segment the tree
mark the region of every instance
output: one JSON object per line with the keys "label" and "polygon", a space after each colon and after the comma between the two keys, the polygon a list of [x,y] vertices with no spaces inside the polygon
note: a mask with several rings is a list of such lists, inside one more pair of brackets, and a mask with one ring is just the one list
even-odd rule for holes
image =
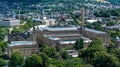
{"label": "tree", "polygon": [[97,50],[98,52],[102,51],[106,51],[105,47],[103,46],[101,40],[97,38],[95,38],[90,44],[88,48],[85,50],[83,50],[81,54],[82,58],[84,58],[84,60],[89,62],[89,60],[90,62],[93,57],[94,59],[94,54]]}
{"label": "tree", "polygon": [[93,27],[92,23],[87,23],[84,25],[88,28],[93,28]]}
{"label": "tree", "polygon": [[118,59],[120,63],[120,49],[116,49],[118,48],[114,49],[116,48],[113,49],[109,51],[111,52],[108,53],[115,55],[114,56],[118,58]]}
{"label": "tree", "polygon": [[16,66],[23,66],[25,62],[24,60],[24,56],[21,52],[17,51],[14,51],[11,55],[10,57],[11,63],[13,66],[13,67]]}
{"label": "tree", "polygon": [[58,67],[56,65],[50,64],[49,63],[48,67]]}
{"label": "tree", "polygon": [[107,46],[108,52],[109,52],[114,49],[115,49],[115,45],[112,41],[108,47]]}
{"label": "tree", "polygon": [[110,17],[111,16],[111,12],[106,10],[98,12],[96,12],[93,14],[97,17]]}
{"label": "tree", "polygon": [[111,26],[117,24],[114,22],[107,22],[106,24],[107,26]]}
{"label": "tree", "polygon": [[52,58],[50,58],[50,64],[48,65],[52,65],[51,64],[57,67],[64,67],[64,60],[59,59],[59,60]]}
{"label": "tree", "polygon": [[47,54],[42,52],[40,55],[42,59],[42,61],[43,67],[48,67],[49,63],[49,57],[46,55]]}
{"label": "tree", "polygon": [[61,49],[60,54],[62,58],[63,59],[67,59],[71,57],[69,56],[67,51],[63,50],[62,51]]}
{"label": "tree", "polygon": [[35,54],[32,54],[28,59],[28,67],[42,67],[42,58],[39,56]]}
{"label": "tree", "polygon": [[8,29],[4,28],[5,27],[0,27],[0,41],[4,41],[3,40],[6,34],[7,36],[8,33]]}
{"label": "tree", "polygon": [[0,56],[4,55],[3,54],[1,46],[0,49]]}
{"label": "tree", "polygon": [[0,46],[2,49],[2,51],[5,51],[5,49],[7,46],[7,42],[0,42]]}
{"label": "tree", "polygon": [[83,38],[82,40],[81,38],[77,40],[74,47],[76,50],[79,50],[83,48],[84,47]]}
{"label": "tree", "polygon": [[2,67],[6,65],[7,65],[7,63],[4,59],[0,58],[0,67]]}
{"label": "tree", "polygon": [[57,56],[57,52],[53,46],[51,47],[47,47],[42,51],[45,53],[50,57],[52,58],[56,58]]}
{"label": "tree", "polygon": [[113,55],[108,54],[107,52],[102,51],[100,52],[95,52],[94,55],[94,59],[92,60],[94,67],[119,67],[120,64],[119,63],[118,59]]}
{"label": "tree", "polygon": [[[66,60],[64,67],[86,67],[86,65],[82,59],[78,58],[72,58],[74,59],[70,59]],[[88,65],[91,67],[93,66]]]}
{"label": "tree", "polygon": [[60,44],[58,42],[55,47],[57,52],[59,52],[61,49]]}
{"label": "tree", "polygon": [[79,52],[79,57],[82,58],[86,57],[85,51],[87,50],[84,48],[82,49],[80,49]]}
{"label": "tree", "polygon": [[98,30],[102,30],[102,26],[101,22],[95,22],[97,23],[93,23],[94,29]]}
{"label": "tree", "polygon": [[44,44],[42,46],[41,44],[40,51],[42,52],[49,46],[45,44]]}

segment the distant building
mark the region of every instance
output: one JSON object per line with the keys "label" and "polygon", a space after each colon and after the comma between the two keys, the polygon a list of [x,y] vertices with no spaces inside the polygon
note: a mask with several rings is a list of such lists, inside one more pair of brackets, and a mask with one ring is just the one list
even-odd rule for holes
{"label": "distant building", "polygon": [[57,20],[54,19],[44,19],[42,22],[42,24],[49,26],[54,26],[55,25],[55,21]]}
{"label": "distant building", "polygon": [[8,46],[7,52],[9,57],[13,51],[18,50],[26,56],[29,56],[30,54],[37,53],[38,55],[39,51],[39,47],[38,44],[34,41],[12,41]]}
{"label": "distant building", "polygon": [[98,22],[98,20],[86,20],[86,22],[91,23]]}
{"label": "distant building", "polygon": [[0,26],[9,26],[7,27],[14,26],[19,26],[20,24],[20,20],[8,18],[6,19],[2,19],[0,22]]}
{"label": "distant building", "polygon": [[106,26],[105,29],[107,30],[111,30],[120,29],[120,24],[115,24],[117,25],[110,26]]}

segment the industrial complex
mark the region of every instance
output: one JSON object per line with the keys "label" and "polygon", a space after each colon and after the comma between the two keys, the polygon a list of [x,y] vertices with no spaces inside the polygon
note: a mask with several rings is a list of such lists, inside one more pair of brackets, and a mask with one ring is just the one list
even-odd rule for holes
{"label": "industrial complex", "polygon": [[[25,33],[18,33],[10,34],[8,35],[8,39],[11,45],[8,48],[9,52],[8,52],[9,54],[14,50],[18,49],[27,56],[28,55],[32,53],[38,53],[37,51],[39,50],[39,46],[44,45],[42,44],[46,44],[50,46],[58,46],[58,45],[63,48],[67,48],[72,49],[75,44],[77,40],[77,39],[82,38],[84,43],[84,47],[87,48],[89,46],[93,39],[98,38],[99,38],[104,46],[109,46],[110,41],[109,43],[110,38],[109,34],[105,32],[92,29],[86,28],[84,26],[84,8],[82,8],[82,23],[79,23],[82,25],[73,25],[69,24],[65,25],[58,25],[54,24],[56,23],[54,19],[46,19],[46,18],[42,20],[42,25],[39,25],[34,27],[30,29]],[[26,50],[29,49],[30,49],[30,52],[27,53]],[[21,40],[23,40],[22,44],[21,45]],[[15,40],[16,42],[17,40],[17,44],[13,44],[16,43]],[[27,41],[25,42],[23,42],[23,41]],[[22,50],[21,48],[22,46]]]}

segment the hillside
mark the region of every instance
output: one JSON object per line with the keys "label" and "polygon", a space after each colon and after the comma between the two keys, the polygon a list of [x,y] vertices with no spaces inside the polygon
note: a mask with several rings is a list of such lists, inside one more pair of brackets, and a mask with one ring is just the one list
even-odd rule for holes
{"label": "hillside", "polygon": [[103,0],[0,0],[2,2],[6,2],[4,1],[11,2],[51,2],[64,1],[105,1]]}
{"label": "hillside", "polygon": [[43,2],[49,2],[47,3],[52,2],[78,2],[91,1],[99,1],[103,2],[107,1],[115,4],[116,3],[120,3],[120,0],[0,0],[0,2],[8,2],[12,3],[17,2],[27,2],[32,3],[41,2],[45,3]]}

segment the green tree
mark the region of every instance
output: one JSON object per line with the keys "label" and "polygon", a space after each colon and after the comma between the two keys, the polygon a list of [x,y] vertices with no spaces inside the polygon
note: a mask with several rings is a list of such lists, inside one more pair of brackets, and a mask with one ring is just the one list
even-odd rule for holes
{"label": "green tree", "polygon": [[82,59],[78,58],[72,58],[74,59],[70,59],[66,60],[64,67],[86,67],[86,65]]}
{"label": "green tree", "polygon": [[109,52],[114,49],[115,49],[115,45],[112,41],[108,47],[107,46],[108,52]]}
{"label": "green tree", "polygon": [[56,65],[50,64],[49,63],[48,67],[58,67]]}
{"label": "green tree", "polygon": [[92,23],[87,23],[84,25],[88,28],[93,28],[93,27]]}
{"label": "green tree", "polygon": [[32,54],[28,59],[28,67],[42,67],[42,58],[39,56],[35,54]]}
{"label": "green tree", "polygon": [[15,51],[11,54],[10,59],[13,66],[23,66],[25,62],[24,60],[24,56],[21,52],[17,51]]}
{"label": "green tree", "polygon": [[120,63],[120,49],[116,49],[118,48],[110,50],[110,52],[109,53],[114,55],[114,56],[118,58],[118,59]]}
{"label": "green tree", "polygon": [[57,43],[55,47],[57,52],[59,52],[61,49],[61,47],[59,43]]}
{"label": "green tree", "polygon": [[8,29],[4,28],[5,27],[0,27],[0,41],[4,41],[3,40],[6,34],[7,36],[8,33]]}
{"label": "green tree", "polygon": [[107,22],[106,24],[107,26],[111,26],[117,24],[114,22]]}
{"label": "green tree", "polygon": [[50,62],[49,61],[49,57],[46,55],[47,54],[42,52],[40,55],[42,59],[42,61],[43,67],[48,67],[48,66]]}
{"label": "green tree", "polygon": [[83,38],[82,40],[81,38],[77,40],[74,47],[76,50],[80,50],[80,49],[84,48]]}
{"label": "green tree", "polygon": [[110,17],[111,16],[111,12],[106,10],[98,12],[96,12],[93,14],[97,17]]}
{"label": "green tree", "polygon": [[42,51],[45,53],[50,57],[52,58],[56,58],[57,56],[57,52],[53,46],[51,47],[47,47]]}
{"label": "green tree", "polygon": [[2,49],[0,46],[0,58],[3,54]]}
{"label": "green tree", "polygon": [[2,49],[2,51],[5,51],[5,48],[7,48],[7,42],[0,42],[0,46]]}
{"label": "green tree", "polygon": [[57,67],[64,67],[64,60],[59,59],[59,60],[52,58],[50,60],[50,64],[51,64]]}
{"label": "green tree", "polygon": [[6,65],[7,65],[7,63],[4,59],[0,58],[0,67],[2,67]]}
{"label": "green tree", "polygon": [[85,61],[91,61],[92,58],[94,58],[94,54],[97,50],[98,52],[102,51],[106,51],[105,47],[103,46],[101,40],[97,38],[95,39],[94,39],[86,50],[82,50],[84,51],[81,53],[82,59],[83,57]]}
{"label": "green tree", "polygon": [[94,59],[92,60],[94,67],[119,67],[120,64],[119,63],[118,59],[113,55],[108,54],[107,52],[102,51],[100,52],[95,52],[94,55]]}
{"label": "green tree", "polygon": [[62,58],[62,59],[66,59],[70,58],[70,57],[67,51],[63,50],[62,51],[61,49],[60,54]]}
{"label": "green tree", "polygon": [[44,44],[42,46],[41,44],[40,51],[42,52],[49,46],[45,44]]}
{"label": "green tree", "polygon": [[98,30],[102,30],[102,26],[101,22],[97,22],[92,24],[94,27],[94,29]]}

